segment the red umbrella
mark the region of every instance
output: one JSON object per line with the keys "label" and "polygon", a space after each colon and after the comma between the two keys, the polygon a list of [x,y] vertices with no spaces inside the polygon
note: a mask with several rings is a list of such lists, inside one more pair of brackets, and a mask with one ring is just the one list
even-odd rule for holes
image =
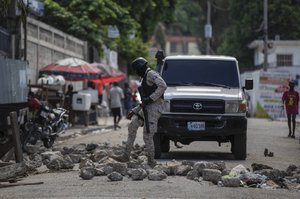
{"label": "red umbrella", "polygon": [[125,73],[124,73],[117,69],[101,63],[93,63],[92,65],[97,67],[98,68],[102,71],[101,77],[98,79],[91,80],[95,83],[100,83],[104,85],[104,84],[112,82],[116,82],[124,80],[126,77]]}
{"label": "red umbrella", "polygon": [[100,63],[93,63],[92,65],[96,67],[102,71],[101,76],[102,80],[104,78],[112,77],[113,75],[111,69],[112,68],[107,65]]}
{"label": "red umbrella", "polygon": [[91,64],[93,65],[100,69],[102,72],[101,76],[97,79],[89,80],[91,81],[95,84],[98,90],[99,94],[102,94],[104,85],[112,82],[116,82],[121,81],[126,78],[126,75],[122,72],[116,69],[104,64],[100,63],[95,63]]}
{"label": "red umbrella", "polygon": [[80,59],[74,58],[67,58],[62,60],[61,60],[53,64],[48,65],[41,69],[39,73],[44,74],[52,75],[50,74],[57,75],[63,75],[66,80],[77,81],[85,80],[90,79],[98,79],[102,71],[98,68]]}

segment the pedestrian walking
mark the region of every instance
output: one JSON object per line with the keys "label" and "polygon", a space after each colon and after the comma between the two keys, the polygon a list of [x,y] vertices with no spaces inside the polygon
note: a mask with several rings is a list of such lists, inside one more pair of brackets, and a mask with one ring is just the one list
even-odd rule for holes
{"label": "pedestrian walking", "polygon": [[74,92],[74,89],[72,84],[69,84],[67,88],[67,92],[65,94],[65,98],[64,105],[65,109],[69,111],[69,120],[70,126],[74,126],[75,124],[75,113],[72,107],[72,103],[73,95],[77,92]]}
{"label": "pedestrian walking", "polygon": [[123,154],[119,155],[112,155],[111,157],[118,161],[124,162],[129,161],[134,142],[136,137],[137,129],[141,126],[143,126],[143,137],[145,144],[145,150],[149,166],[153,167],[156,165],[156,161],[154,159],[154,146],[153,137],[157,130],[157,126],[158,120],[161,114],[164,109],[164,105],[163,94],[167,87],[166,83],[159,74],[155,71],[148,68],[146,59],[139,57],[132,62],[131,66],[138,76],[142,78],[141,82],[142,94],[141,93],[142,104],[135,107],[131,110],[127,116],[131,121],[128,126],[128,135],[125,150]]}
{"label": "pedestrian walking", "polygon": [[125,113],[127,116],[132,107],[132,92],[131,88],[130,88],[128,83],[125,83],[124,86],[124,105]]}
{"label": "pedestrian walking", "polygon": [[113,86],[110,90],[109,94],[110,104],[111,111],[113,116],[114,124],[114,129],[121,128],[119,125],[119,123],[121,119],[121,113],[122,103],[122,99],[124,99],[123,89],[120,88],[117,82],[115,82],[114,81]]}
{"label": "pedestrian walking", "polygon": [[289,132],[288,137],[296,138],[295,137],[296,118],[296,116],[298,113],[299,94],[298,92],[294,90],[295,84],[293,81],[290,81],[289,84],[289,90],[284,92],[282,98],[282,103],[284,104],[286,111],[287,115]]}

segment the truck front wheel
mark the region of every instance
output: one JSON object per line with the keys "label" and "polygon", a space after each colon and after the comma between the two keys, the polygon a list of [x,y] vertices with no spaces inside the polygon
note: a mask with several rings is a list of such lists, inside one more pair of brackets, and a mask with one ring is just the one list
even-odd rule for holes
{"label": "truck front wheel", "polygon": [[161,144],[160,142],[161,146],[161,152],[168,153],[170,149],[170,140],[166,137],[162,137],[161,135]]}
{"label": "truck front wheel", "polygon": [[245,160],[247,155],[247,139],[246,132],[245,134],[237,135],[235,135],[231,141],[232,147],[232,151],[236,159],[241,160]]}

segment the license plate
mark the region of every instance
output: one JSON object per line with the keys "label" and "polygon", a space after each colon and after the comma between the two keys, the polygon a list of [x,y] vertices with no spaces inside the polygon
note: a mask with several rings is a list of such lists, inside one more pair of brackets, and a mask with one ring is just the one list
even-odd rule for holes
{"label": "license plate", "polygon": [[199,122],[187,122],[187,127],[189,131],[201,131],[205,130],[205,122],[203,122],[197,121]]}

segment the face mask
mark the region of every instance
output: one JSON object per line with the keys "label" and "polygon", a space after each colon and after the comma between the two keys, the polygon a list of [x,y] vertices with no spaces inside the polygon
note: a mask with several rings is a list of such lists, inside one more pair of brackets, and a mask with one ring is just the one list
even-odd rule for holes
{"label": "face mask", "polygon": [[145,66],[141,67],[140,67],[136,70],[136,74],[140,76],[140,77],[144,77],[145,71],[146,73],[147,67]]}

